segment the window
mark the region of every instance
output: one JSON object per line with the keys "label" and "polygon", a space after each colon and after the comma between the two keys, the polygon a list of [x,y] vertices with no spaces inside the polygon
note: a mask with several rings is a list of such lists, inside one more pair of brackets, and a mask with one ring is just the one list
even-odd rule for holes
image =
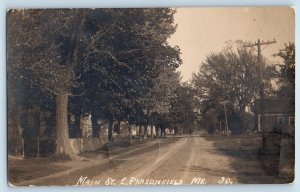
{"label": "window", "polygon": [[295,118],[293,117],[289,117],[289,125],[294,126],[295,124]]}
{"label": "window", "polygon": [[278,117],[278,123],[279,125],[283,125],[284,122],[283,117]]}

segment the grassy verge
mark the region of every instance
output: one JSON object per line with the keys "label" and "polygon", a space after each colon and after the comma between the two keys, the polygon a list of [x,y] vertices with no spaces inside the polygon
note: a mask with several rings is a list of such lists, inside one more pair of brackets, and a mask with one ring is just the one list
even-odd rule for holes
{"label": "grassy verge", "polygon": [[232,135],[228,136],[218,135],[206,135],[205,138],[210,141],[213,141],[215,146],[217,150],[227,156],[230,156],[232,160],[231,165],[236,172],[240,183],[255,184],[261,183],[265,184],[270,183],[289,183],[293,181],[294,175],[293,170],[283,174],[279,173],[279,165],[275,165],[279,160],[280,154],[276,154],[264,153],[266,154],[261,156],[262,152],[261,148],[262,144],[261,134],[255,134],[251,135]]}

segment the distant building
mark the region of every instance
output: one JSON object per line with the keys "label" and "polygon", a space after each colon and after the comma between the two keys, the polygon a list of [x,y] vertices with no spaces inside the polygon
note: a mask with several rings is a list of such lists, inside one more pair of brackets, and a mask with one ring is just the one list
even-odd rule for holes
{"label": "distant building", "polygon": [[[263,101],[263,104],[260,99],[256,103],[256,107],[257,125],[258,131],[274,132],[278,132],[287,133],[293,135],[294,135],[295,127],[295,103],[294,99],[286,98],[268,98]],[[261,120],[261,112],[263,106],[264,118],[264,125],[262,125]],[[261,129],[264,128],[266,129]]]}

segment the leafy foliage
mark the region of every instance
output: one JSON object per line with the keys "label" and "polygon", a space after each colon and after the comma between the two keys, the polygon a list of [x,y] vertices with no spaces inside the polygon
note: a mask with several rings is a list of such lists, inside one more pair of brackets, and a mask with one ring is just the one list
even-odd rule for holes
{"label": "leafy foliage", "polygon": [[[132,124],[138,122],[140,117],[146,118],[150,117],[153,112],[168,110],[163,106],[167,106],[173,91],[172,81],[176,84],[175,69],[181,64],[179,48],[170,46],[166,40],[175,32],[174,18],[175,10],[167,8],[159,9],[71,9],[9,10],[8,15],[8,65],[9,87],[13,87],[17,81],[35,86],[46,96],[42,102],[49,99],[53,104],[54,98],[60,98],[55,107],[57,111],[65,113],[66,109],[61,109],[70,98],[68,110],[72,113],[78,113],[80,118],[81,112],[91,113],[94,125],[99,118],[113,122],[117,120],[125,120]],[[58,121],[65,124],[56,124],[57,128],[68,129],[63,117]],[[19,105],[12,98],[9,106]],[[29,87],[27,85],[17,90],[22,92]],[[40,96],[33,89],[29,94]],[[12,88],[8,93],[16,96]],[[149,111],[146,117],[143,110]],[[34,104],[33,98],[27,97]],[[68,139],[62,136],[63,141]]]}
{"label": "leafy foliage", "polygon": [[[225,117],[224,110],[222,102],[227,102],[226,107],[228,111],[229,124],[239,124],[233,126],[237,128],[231,127],[234,132],[239,133],[244,131],[245,125],[244,118],[246,111],[246,107],[251,109],[255,100],[258,96],[259,86],[258,68],[257,61],[257,56],[250,50],[248,50],[241,46],[238,46],[236,50],[230,48],[218,53],[211,53],[201,65],[199,72],[193,75],[192,83],[198,94],[201,99],[201,109],[203,114],[213,109],[219,121],[224,121]],[[265,83],[266,91],[267,93],[270,88],[270,76],[265,75]],[[274,71],[274,67],[266,67],[266,75]],[[213,116],[211,114],[207,116]]]}
{"label": "leafy foliage", "polygon": [[278,77],[279,81],[282,85],[277,93],[281,96],[294,98],[295,96],[295,44],[293,43],[288,43],[290,44],[285,44],[285,48],[279,51],[276,55],[282,58],[283,60],[283,64],[279,65],[280,69],[277,77]]}

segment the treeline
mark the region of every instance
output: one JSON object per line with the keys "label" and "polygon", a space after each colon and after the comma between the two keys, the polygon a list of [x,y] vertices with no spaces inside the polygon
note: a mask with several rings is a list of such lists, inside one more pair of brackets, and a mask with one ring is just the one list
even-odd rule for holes
{"label": "treeline", "polygon": [[[201,63],[199,71],[193,74],[192,82],[192,86],[195,90],[197,95],[200,99],[200,104],[202,119],[201,126],[207,129],[209,133],[221,132],[226,131],[226,119],[229,126],[229,131],[234,134],[257,131],[256,117],[257,107],[255,103],[259,98],[260,83],[259,68],[256,50],[243,47],[246,42],[239,41],[230,44],[220,52],[214,52],[208,55],[205,60]],[[273,55],[282,59],[282,64],[271,63],[267,64],[266,58],[261,58],[264,71],[262,72],[263,82],[263,91],[266,98],[277,98],[295,100],[295,43],[287,43],[285,47]]]}
{"label": "treeline", "polygon": [[[36,109],[44,112],[48,130],[53,129],[55,140],[55,155],[76,158],[68,141],[69,137],[81,137],[80,128],[80,117],[84,114],[90,114],[92,121],[93,137],[99,137],[102,128],[97,124],[98,120],[105,120],[109,123],[108,140],[112,140],[113,124],[117,122],[126,121],[129,125],[129,134],[133,125],[155,125],[162,129],[173,126],[177,123],[181,124],[187,120],[181,121],[183,114],[192,111],[192,104],[187,103],[188,108],[183,111],[178,105],[182,105],[181,101],[187,95],[181,90],[186,88],[180,84],[180,73],[176,72],[176,68],[181,64],[179,47],[169,45],[167,40],[176,30],[174,19],[175,9],[163,8],[161,9],[71,9],[9,10],[7,14],[7,66],[8,88],[8,115],[17,125],[22,127],[22,111],[28,111],[28,109]],[[74,126],[69,126],[71,113],[74,118]]]}

